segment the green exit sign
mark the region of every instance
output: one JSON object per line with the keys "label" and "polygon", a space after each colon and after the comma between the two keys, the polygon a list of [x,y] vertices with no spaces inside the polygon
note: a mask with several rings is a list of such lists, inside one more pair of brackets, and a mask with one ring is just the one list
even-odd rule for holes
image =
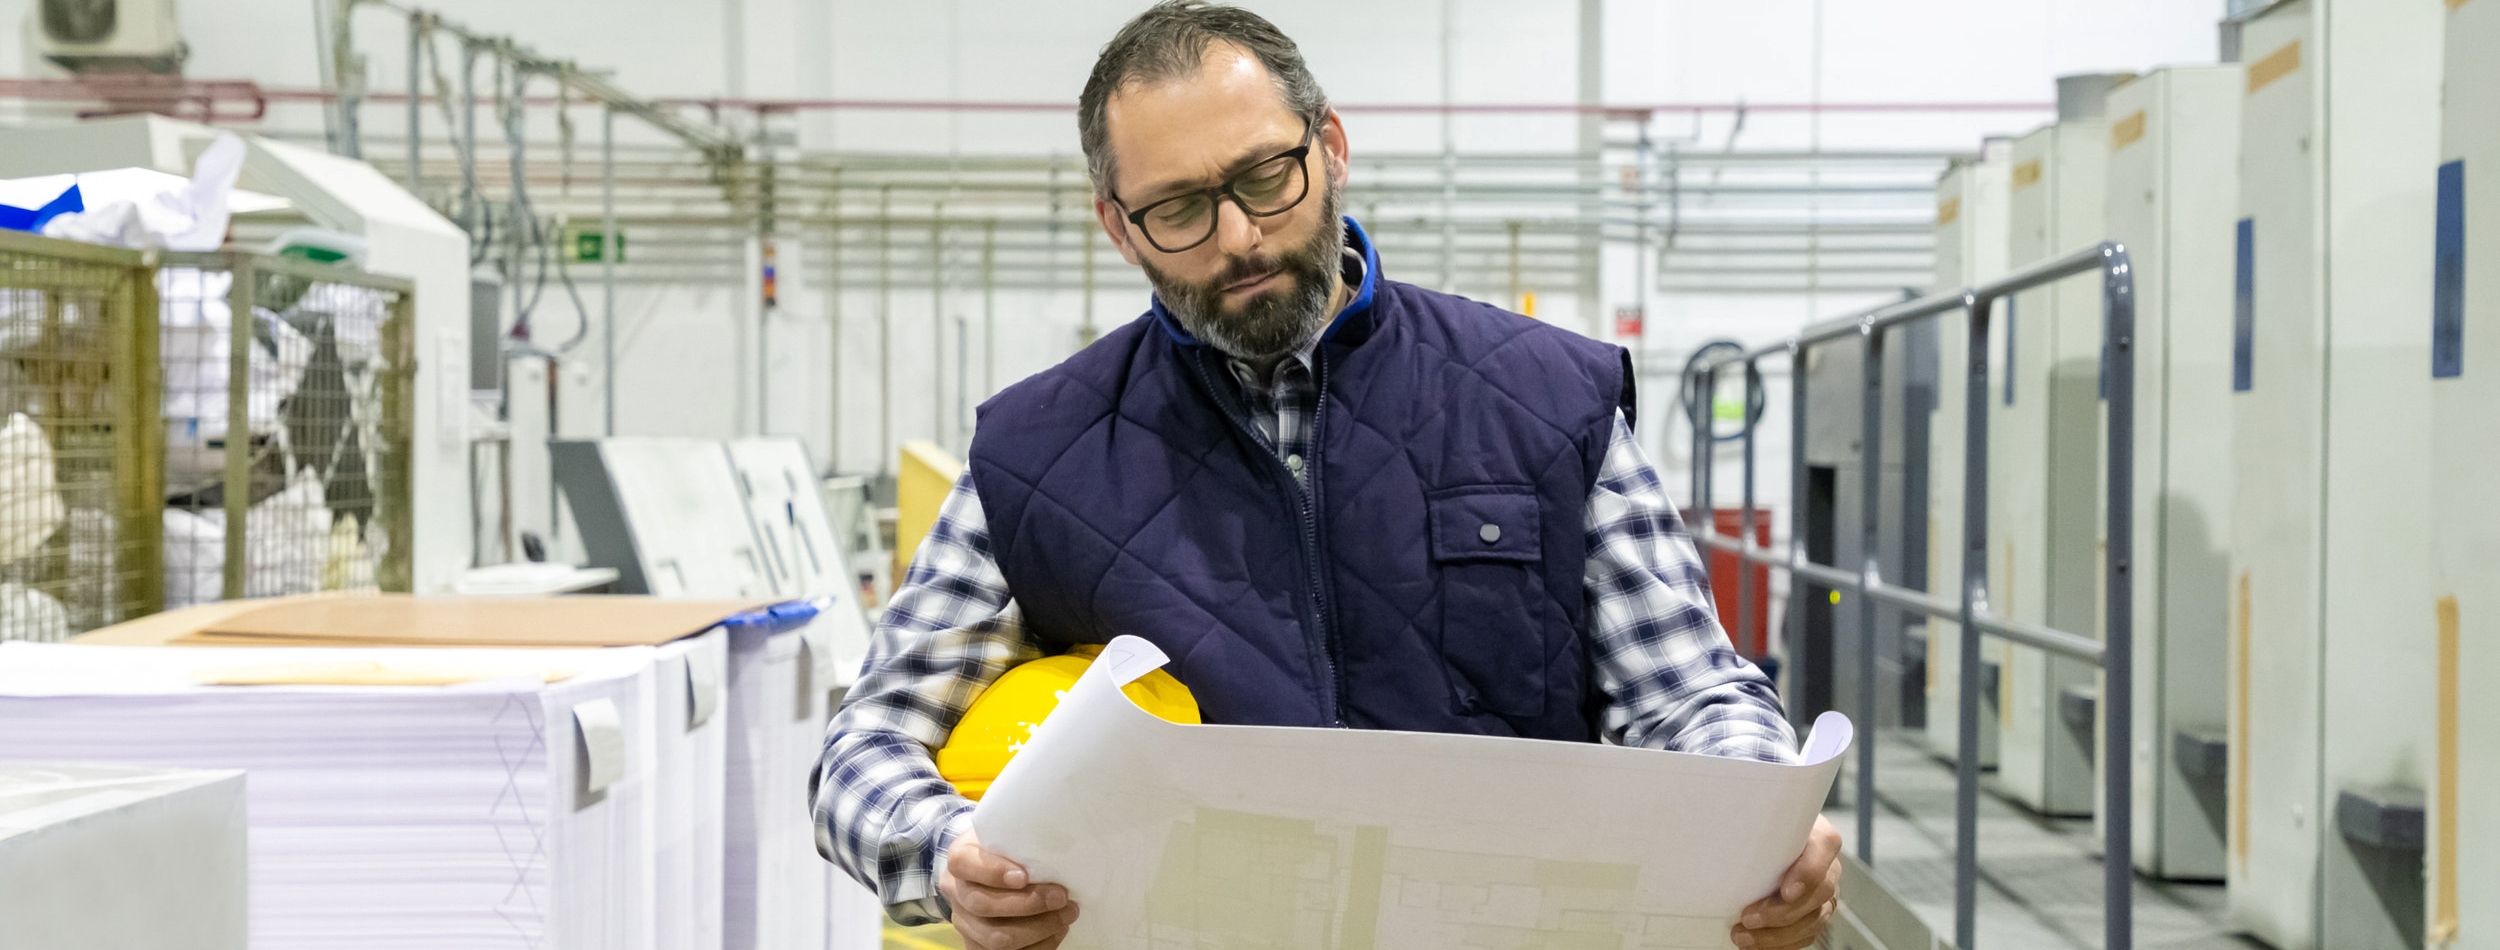
{"label": "green exit sign", "polygon": [[[600,262],[604,260],[604,231],[582,231],[573,234],[570,241],[573,261],[583,263]],[[620,230],[617,235],[617,262],[625,261],[628,249],[626,235]]]}

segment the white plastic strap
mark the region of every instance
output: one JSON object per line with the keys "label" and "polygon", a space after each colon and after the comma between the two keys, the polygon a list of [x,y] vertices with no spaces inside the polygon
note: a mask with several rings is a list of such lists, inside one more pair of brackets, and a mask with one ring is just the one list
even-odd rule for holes
{"label": "white plastic strap", "polygon": [[626,745],[619,712],[612,700],[598,699],[578,704],[572,709],[587,767],[583,785],[588,792],[595,794],[603,792],[623,776],[625,769]]}
{"label": "white plastic strap", "polygon": [[723,672],[723,658],[720,651],[703,646],[699,646],[685,654],[684,659],[689,696],[689,714],[687,726],[689,730],[703,727],[713,716],[719,705]]}
{"label": "white plastic strap", "polygon": [[830,689],[837,685],[838,665],[831,643],[832,637],[821,620],[815,620],[802,627],[799,631],[806,654],[811,686],[820,689]]}

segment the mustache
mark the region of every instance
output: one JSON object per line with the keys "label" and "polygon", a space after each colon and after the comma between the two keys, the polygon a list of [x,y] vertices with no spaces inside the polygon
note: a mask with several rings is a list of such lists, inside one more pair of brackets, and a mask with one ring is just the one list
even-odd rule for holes
{"label": "mustache", "polygon": [[1284,263],[1280,257],[1269,255],[1233,258],[1212,285],[1218,288],[1227,288],[1237,284],[1273,275],[1284,268]]}

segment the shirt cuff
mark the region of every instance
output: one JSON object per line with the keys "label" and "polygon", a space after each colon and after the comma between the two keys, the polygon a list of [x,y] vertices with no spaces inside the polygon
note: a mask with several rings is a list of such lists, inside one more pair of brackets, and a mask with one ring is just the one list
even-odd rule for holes
{"label": "shirt cuff", "polygon": [[951,909],[937,885],[944,880],[947,870],[949,853],[954,842],[972,829],[971,822],[974,806],[967,801],[940,829],[930,843],[935,854],[930,863],[931,896],[888,905],[888,915],[898,922],[908,924],[928,924],[951,920]]}

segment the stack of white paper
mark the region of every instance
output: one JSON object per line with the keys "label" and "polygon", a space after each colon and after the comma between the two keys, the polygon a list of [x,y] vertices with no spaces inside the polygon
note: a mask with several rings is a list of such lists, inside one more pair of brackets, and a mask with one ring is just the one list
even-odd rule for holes
{"label": "stack of white paper", "polygon": [[728,727],[727,696],[727,632],[718,629],[657,647],[658,702],[654,703],[654,837],[656,946],[662,950],[720,950],[723,933],[722,903],[725,844],[724,803]]}
{"label": "stack of white paper", "polygon": [[[583,650],[275,648],[242,650],[6,643],[0,654],[0,759],[130,763],[247,770],[251,828],[250,913],[254,948],[512,947],[652,950],[659,924],[654,837],[656,801],[674,800],[654,777],[666,738],[654,733],[654,708],[685,709],[660,699],[654,647]],[[350,668],[371,668],[387,677],[492,678],[439,686],[203,686],[202,678],[337,680]]]}
{"label": "stack of white paper", "polygon": [[84,950],[148,950],[176,946],[201,950],[242,950],[246,945],[244,776],[238,772],[152,769],[109,765],[0,765],[0,946],[37,948],[74,947]]}
{"label": "stack of white paper", "polygon": [[729,620],[730,743],[727,788],[728,844],[724,899],[726,919],[724,946],[730,950],[874,950],[881,945],[881,911],[876,900],[817,854],[807,791],[831,713],[831,692],[844,678],[833,633],[848,617],[811,615],[802,603],[777,606],[778,618],[745,615]]}

